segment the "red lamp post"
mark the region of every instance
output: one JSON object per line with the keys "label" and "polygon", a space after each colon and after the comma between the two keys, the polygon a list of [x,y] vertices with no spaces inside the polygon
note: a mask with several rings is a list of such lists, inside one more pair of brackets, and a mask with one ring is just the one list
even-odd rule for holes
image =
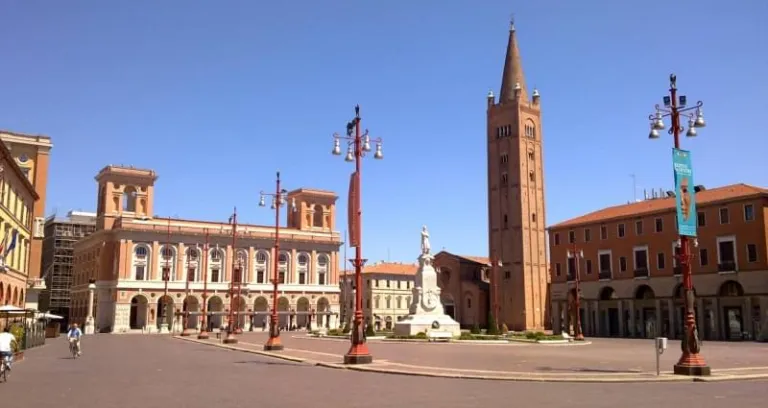
{"label": "red lamp post", "polygon": [[[287,202],[287,190],[281,188],[281,181],[279,170],[276,174],[276,187],[274,193],[260,192],[259,206],[264,207],[266,204],[264,199],[268,196],[272,198],[271,209],[275,211],[275,237],[273,261],[273,276],[272,280],[273,286],[273,302],[270,317],[269,337],[262,349],[269,351],[277,351],[285,349],[280,338],[280,331],[278,317],[278,291],[279,277],[280,235],[280,210]],[[294,198],[291,202],[291,211],[296,212],[297,210]]]}
{"label": "red lamp post", "polygon": [[[182,328],[181,337],[187,337],[192,334],[189,328],[189,303],[190,277],[191,254],[194,252],[189,251],[187,255],[187,266],[185,288],[185,298],[183,302]],[[193,275],[192,279],[194,279],[194,270],[192,270]]]}
{"label": "red lamp post", "polygon": [[[361,199],[361,163],[365,153],[371,151],[371,140],[367,130],[361,134],[361,125],[360,108],[358,104],[355,108],[355,118],[347,124],[345,137],[334,133],[334,146],[332,151],[333,155],[341,155],[340,141],[343,139],[347,142],[348,148],[345,159],[348,162],[355,162],[355,172],[351,176],[348,208],[349,216],[350,246],[355,247],[355,258],[352,262],[355,268],[355,303],[354,322],[351,338],[351,346],[344,358],[344,364],[365,364],[372,363],[373,358],[368,349],[366,342],[363,318],[362,278],[361,274],[365,261],[362,256],[361,229],[362,218]],[[376,148],[374,155],[374,159],[383,159],[381,138],[375,138]]]}
{"label": "red lamp post", "polygon": [[574,333],[574,339],[578,341],[584,341],[584,336],[582,330],[580,300],[581,296],[580,287],[580,262],[583,258],[583,250],[577,248],[575,244],[572,244],[572,248],[567,251],[567,258],[573,258],[574,262],[574,272],[575,294],[573,302],[573,309],[572,313],[575,318]]}
{"label": "red lamp post", "polygon": [[[222,341],[226,344],[234,344],[238,342],[238,340],[235,335],[236,328],[235,315],[235,308],[238,307],[241,300],[239,296],[239,284],[236,292],[236,286],[237,276],[235,256],[236,252],[237,238],[236,232],[237,228],[237,213],[235,208],[233,213],[228,222],[232,225],[232,247],[233,251],[232,264],[232,275],[230,278],[230,289],[229,291],[230,303],[228,319],[227,332],[225,339]],[[235,302],[235,294],[238,293],[237,302]]]}
{"label": "red lamp post", "polygon": [[160,318],[160,331],[169,330],[167,319],[168,306],[169,294],[168,296],[169,288],[169,282],[171,275],[171,261],[173,254],[172,250],[170,249],[171,229],[171,219],[169,216],[168,220],[166,244],[161,252],[161,255],[165,262],[162,271],[162,278],[164,282],[164,292],[163,299],[161,303]]}
{"label": "red lamp post", "polygon": [[209,246],[209,234],[208,229],[205,229],[205,243],[203,249],[203,262],[202,266],[203,270],[203,302],[202,311],[201,330],[197,337],[199,339],[208,339],[209,335],[207,329],[208,322],[207,319],[207,304],[208,302],[207,285],[208,275],[207,277],[208,268]]}
{"label": "red lamp post", "polygon": [[[688,186],[681,183],[680,188],[681,197],[676,197],[679,206],[687,206],[694,209],[690,215],[694,217],[693,228],[693,234],[684,234],[681,230],[679,239],[681,251],[677,258],[682,270],[682,281],[685,294],[685,331],[681,344],[682,354],[678,362],[674,367],[674,373],[680,375],[703,376],[711,374],[711,369],[700,354],[701,344],[698,335],[694,305],[695,296],[693,287],[691,263],[692,258],[689,235],[695,237],[696,218],[695,205],[695,195],[688,193]],[[663,117],[670,117],[671,123],[668,133],[673,135],[675,152],[680,148],[680,134],[684,129],[680,123],[682,115],[689,119],[686,137],[697,137],[697,128],[702,128],[706,125],[702,111],[703,102],[699,101],[694,106],[686,107],[687,101],[686,96],[678,96],[676,85],[676,76],[671,73],[669,95],[663,98],[664,106],[655,105],[656,113],[650,115],[651,127],[649,139],[659,139],[659,130],[665,129]],[[677,180],[674,181],[677,189]]]}

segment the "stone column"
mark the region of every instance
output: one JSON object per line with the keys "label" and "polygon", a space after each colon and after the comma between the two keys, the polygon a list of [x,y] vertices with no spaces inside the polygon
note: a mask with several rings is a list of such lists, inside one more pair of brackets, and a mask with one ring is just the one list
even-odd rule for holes
{"label": "stone column", "polygon": [[675,334],[675,328],[677,323],[675,321],[675,307],[673,299],[667,299],[667,303],[669,319],[669,332],[665,334],[670,340],[675,338],[674,332]]}
{"label": "stone column", "polygon": [[594,324],[595,331],[594,335],[597,336],[602,336],[601,329],[601,321],[602,319],[600,307],[600,303],[599,301],[595,301],[595,306],[594,308],[596,312],[596,316]]}
{"label": "stone column", "polygon": [[551,301],[552,309],[553,325],[552,329],[554,334],[561,334],[561,325],[562,321],[560,313],[560,307],[559,302],[555,301]]}
{"label": "stone column", "polygon": [[[637,325],[636,322],[636,306],[634,300],[629,300],[629,308],[630,312],[629,325],[629,329],[628,331],[629,337],[638,337],[639,335],[636,330]],[[641,323],[642,321],[642,314],[641,316]],[[623,320],[623,315],[622,318]]]}
{"label": "stone column", "polygon": [[759,298],[760,314],[760,332],[758,336],[758,340],[763,341],[768,341],[768,296],[762,296]]}
{"label": "stone column", "polygon": [[713,334],[713,340],[721,340],[724,338],[724,334],[722,322],[722,314],[720,302],[719,297],[715,297],[711,299],[713,315],[713,323],[714,327]]}
{"label": "stone column", "polygon": [[702,330],[702,326],[704,322],[704,314],[705,312],[704,307],[704,303],[703,298],[700,297],[696,299],[696,306],[697,310],[696,317],[698,333],[700,339],[704,339],[703,338],[704,331]]}
{"label": "stone column", "polygon": [[755,339],[755,334],[753,328],[752,303],[751,297],[745,296],[743,300],[742,313],[744,324],[743,331],[746,332],[749,339]]}
{"label": "stone column", "polygon": [[93,311],[94,311],[94,293],[96,286],[93,282],[88,285],[88,306],[86,322],[85,327],[85,334],[93,334],[95,331]]}
{"label": "stone column", "polygon": [[655,324],[656,328],[653,334],[654,337],[658,337],[663,336],[662,331],[663,327],[662,326],[662,317],[661,300],[656,298],[655,303],[656,315]]}
{"label": "stone column", "polygon": [[582,317],[582,334],[588,335],[592,335],[590,328],[591,327],[590,323],[591,321],[590,302],[586,301],[582,303],[583,305],[584,313]]}
{"label": "stone column", "polygon": [[619,337],[624,337],[624,326],[625,322],[624,317],[624,308],[623,301],[619,300],[618,304],[619,324]]}

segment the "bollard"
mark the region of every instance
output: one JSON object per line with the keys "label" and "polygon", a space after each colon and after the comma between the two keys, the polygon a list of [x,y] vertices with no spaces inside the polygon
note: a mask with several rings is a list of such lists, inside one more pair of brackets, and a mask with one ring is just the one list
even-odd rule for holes
{"label": "bollard", "polygon": [[660,376],[660,356],[663,354],[667,347],[667,338],[663,337],[655,337],[656,363],[656,372],[657,376]]}

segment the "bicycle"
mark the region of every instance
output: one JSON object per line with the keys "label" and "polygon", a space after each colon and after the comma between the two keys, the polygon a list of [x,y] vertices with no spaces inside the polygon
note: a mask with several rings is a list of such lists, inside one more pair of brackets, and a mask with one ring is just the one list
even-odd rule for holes
{"label": "bicycle", "polygon": [[77,340],[71,338],[69,347],[72,355],[73,359],[77,359],[79,355],[79,348]]}
{"label": "bicycle", "polygon": [[10,357],[4,356],[0,361],[0,380],[3,382],[7,382],[8,374],[9,371],[8,366]]}

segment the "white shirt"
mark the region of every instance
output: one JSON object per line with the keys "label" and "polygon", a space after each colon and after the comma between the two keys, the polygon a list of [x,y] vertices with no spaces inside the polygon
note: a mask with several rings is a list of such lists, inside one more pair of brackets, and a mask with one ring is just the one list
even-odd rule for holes
{"label": "white shirt", "polygon": [[11,347],[12,342],[16,340],[14,336],[10,333],[9,333],[4,332],[0,333],[0,352],[11,352],[13,351]]}

